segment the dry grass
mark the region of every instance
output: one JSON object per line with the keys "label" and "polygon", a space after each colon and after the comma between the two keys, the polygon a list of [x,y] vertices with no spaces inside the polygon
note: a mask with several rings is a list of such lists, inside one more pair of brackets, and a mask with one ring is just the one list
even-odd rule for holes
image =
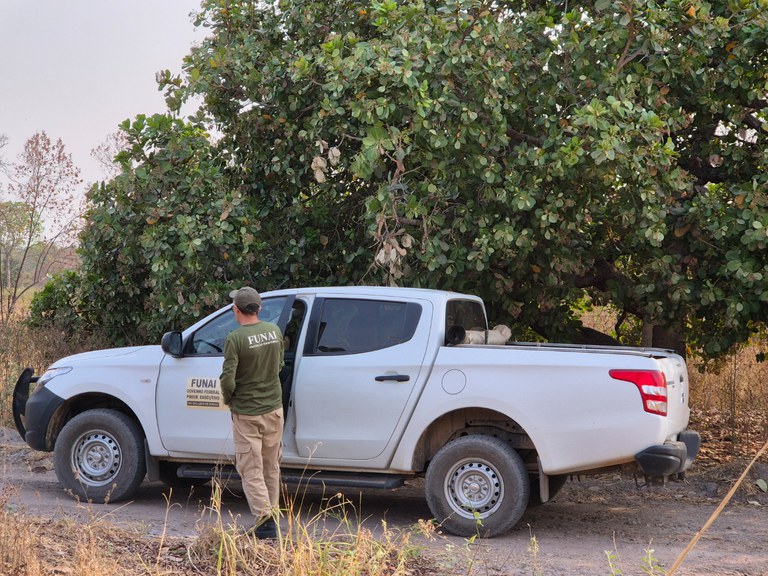
{"label": "dry grass", "polygon": [[39,376],[52,362],[61,357],[97,347],[98,342],[74,343],[58,330],[29,329],[18,319],[4,325],[0,323],[0,425],[13,426],[11,400],[14,386],[21,372],[27,367],[33,367]]}
{"label": "dry grass", "polygon": [[747,345],[742,347],[734,353],[716,362],[707,362],[701,359],[694,359],[689,362],[689,368],[691,379],[691,402],[698,410],[705,411],[716,410],[723,413],[737,414],[747,409],[755,412],[768,413],[768,361],[759,361],[760,354],[766,350],[767,344],[762,338],[756,338]]}
{"label": "dry grass", "polygon": [[105,535],[108,531],[113,540],[118,537],[111,529],[107,531],[104,524],[96,521],[83,525],[65,521],[52,522],[14,511],[15,489],[5,484],[0,493],[0,574],[19,576],[40,576],[48,574],[87,574],[93,576],[104,576],[116,574],[135,574],[135,572],[123,571],[114,554],[114,546]]}
{"label": "dry grass", "polygon": [[70,519],[53,521],[11,511],[4,505],[0,511],[0,574],[19,576],[36,576],[53,575],[124,576],[186,574],[201,573],[192,571],[187,572],[177,569],[186,562],[184,545],[177,544],[173,549],[168,543],[117,527],[105,519],[93,518],[84,524]]}
{"label": "dry grass", "polygon": [[375,534],[358,520],[354,505],[340,494],[315,514],[299,513],[302,508],[301,498],[287,498],[287,508],[283,513],[277,541],[262,541],[243,533],[242,527],[226,522],[221,513],[221,491],[215,482],[210,507],[214,521],[189,548],[189,560],[198,567],[216,566],[216,574],[232,576],[301,576],[309,574],[320,576],[344,576],[352,574],[371,576],[411,576],[432,573],[413,541],[415,534],[430,535],[431,524],[420,523],[409,530],[391,529],[383,522],[379,533]]}
{"label": "dry grass", "polygon": [[[120,576],[212,575],[223,576],[345,576],[353,574],[363,576],[417,576],[437,573],[422,556],[412,540],[416,533],[429,535],[431,524],[421,523],[412,530],[393,530],[384,525],[378,535],[360,525],[355,519],[354,508],[349,501],[340,500],[311,517],[301,519],[292,505],[284,512],[280,536],[277,540],[264,541],[245,534],[242,528],[225,520],[221,512],[221,489],[214,488],[209,508],[201,516],[201,526],[208,525],[194,539],[151,537],[117,527],[106,518],[92,517],[85,523],[72,520],[49,521],[13,511],[14,490],[6,486],[0,494],[0,574],[19,576],[67,575]],[[325,527],[327,521],[337,527],[329,532]]]}
{"label": "dry grass", "polygon": [[757,340],[716,363],[695,359],[689,360],[691,426],[702,434],[703,445],[700,460],[701,464],[718,465],[733,460],[750,459],[768,438],[768,362],[757,361],[758,356],[765,348],[764,342]]}

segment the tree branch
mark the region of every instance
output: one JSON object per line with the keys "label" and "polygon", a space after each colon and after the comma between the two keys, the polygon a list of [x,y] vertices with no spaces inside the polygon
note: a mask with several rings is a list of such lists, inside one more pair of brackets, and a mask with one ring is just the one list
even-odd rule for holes
{"label": "tree branch", "polygon": [[750,113],[745,115],[744,120],[745,124],[757,132],[768,133],[768,128],[754,116]]}
{"label": "tree branch", "polygon": [[521,143],[526,142],[534,145],[539,147],[543,146],[543,140],[539,138],[525,134],[514,129],[510,127],[507,127],[507,135],[512,139],[517,142]]}
{"label": "tree branch", "polygon": [[725,171],[718,167],[712,166],[708,161],[698,157],[692,156],[682,159],[678,162],[679,166],[683,168],[697,178],[699,184],[714,183],[722,183],[728,181],[729,177]]}

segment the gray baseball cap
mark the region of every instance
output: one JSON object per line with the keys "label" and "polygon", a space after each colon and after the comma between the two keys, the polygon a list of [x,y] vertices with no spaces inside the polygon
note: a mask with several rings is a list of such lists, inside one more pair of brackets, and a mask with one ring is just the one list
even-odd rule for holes
{"label": "gray baseball cap", "polygon": [[243,287],[241,288],[230,292],[230,297],[234,299],[234,304],[241,310],[247,312],[254,312],[261,307],[262,302],[259,293],[254,288],[248,287]]}

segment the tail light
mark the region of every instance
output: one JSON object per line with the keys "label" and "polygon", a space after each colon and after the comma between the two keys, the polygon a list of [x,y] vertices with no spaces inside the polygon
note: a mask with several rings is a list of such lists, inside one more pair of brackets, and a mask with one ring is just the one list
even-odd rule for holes
{"label": "tail light", "polygon": [[615,369],[609,371],[610,376],[614,379],[630,382],[636,385],[641,395],[645,412],[656,414],[663,416],[667,416],[667,403],[668,397],[666,380],[662,371],[646,370],[621,370]]}

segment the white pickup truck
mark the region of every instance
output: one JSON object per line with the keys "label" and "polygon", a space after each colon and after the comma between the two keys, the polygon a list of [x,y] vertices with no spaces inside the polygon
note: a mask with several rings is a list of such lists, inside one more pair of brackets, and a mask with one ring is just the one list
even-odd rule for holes
{"label": "white pickup truck", "polygon": [[[515,526],[529,504],[545,502],[561,488],[569,474],[582,474],[633,463],[649,478],[660,479],[686,471],[699,450],[699,434],[688,430],[688,377],[684,359],[669,350],[541,344],[463,345],[465,330],[487,330],[486,310],[478,297],[443,291],[376,287],[290,289],[264,293],[261,318],[279,324],[286,338],[285,369],[281,375],[286,420],[282,466],[284,479],[351,487],[394,487],[422,475],[430,511],[446,530],[459,535],[498,535]],[[60,359],[38,378],[27,368],[19,379],[13,397],[14,418],[23,438],[34,449],[54,452],[55,471],[61,484],[82,499],[119,501],[130,497],[143,479],[202,484],[218,473],[230,473],[233,455],[230,415],[221,400],[218,380],[225,337],[236,325],[230,304],[183,331],[164,334],[161,345],[101,350]]]}

